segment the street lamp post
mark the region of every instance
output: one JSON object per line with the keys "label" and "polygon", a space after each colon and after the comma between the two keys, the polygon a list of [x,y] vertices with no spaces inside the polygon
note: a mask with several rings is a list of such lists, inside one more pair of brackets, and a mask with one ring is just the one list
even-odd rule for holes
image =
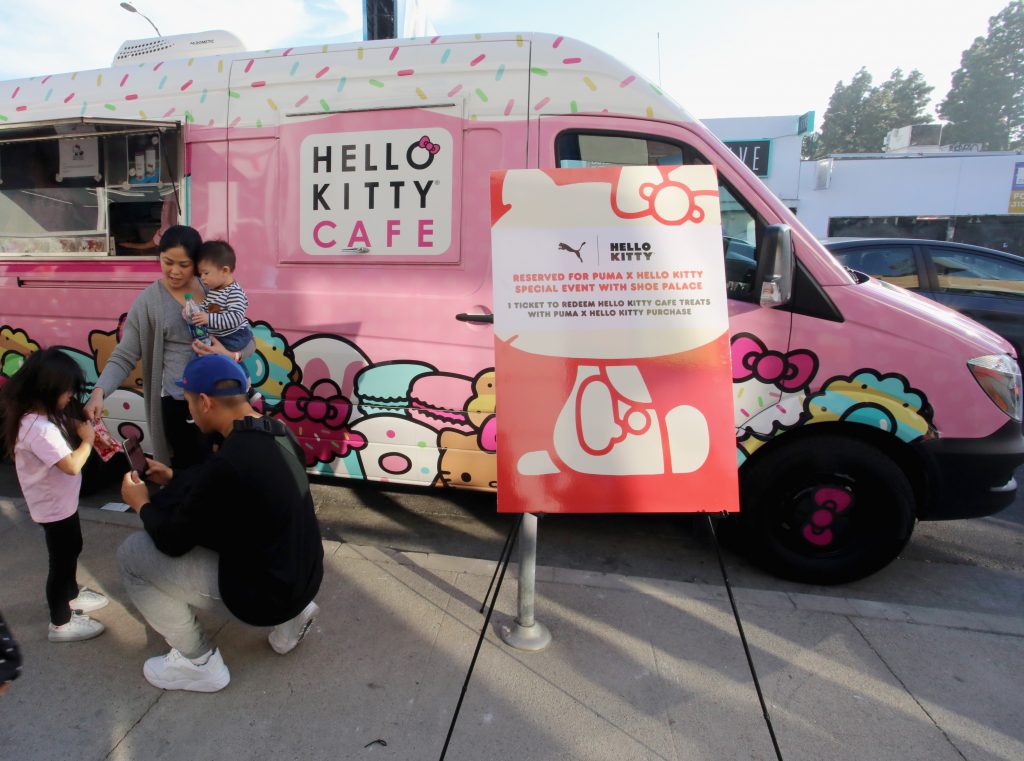
{"label": "street lamp post", "polygon": [[162,35],[152,20],[139,11],[129,2],[121,2],[119,6],[131,13],[136,13],[144,18],[154,29],[158,37],[162,37]]}

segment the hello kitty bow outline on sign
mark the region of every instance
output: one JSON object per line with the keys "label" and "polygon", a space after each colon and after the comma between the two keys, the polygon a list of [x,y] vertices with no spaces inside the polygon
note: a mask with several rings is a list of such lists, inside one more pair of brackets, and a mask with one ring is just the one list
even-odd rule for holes
{"label": "hello kitty bow outline on sign", "polygon": [[627,211],[618,204],[620,190],[621,174],[612,186],[611,206],[614,213],[624,219],[634,219],[650,216],[660,223],[666,225],[681,225],[687,222],[699,223],[704,220],[705,212],[697,203],[698,196],[717,197],[717,189],[694,190],[685,183],[669,177],[679,166],[656,167],[663,177],[659,183],[647,182],[640,185],[637,191],[641,199],[647,202],[647,209],[636,211]]}

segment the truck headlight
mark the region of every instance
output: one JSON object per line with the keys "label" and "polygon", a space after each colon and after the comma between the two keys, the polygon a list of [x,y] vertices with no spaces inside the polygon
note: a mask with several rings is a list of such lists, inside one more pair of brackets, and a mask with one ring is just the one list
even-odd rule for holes
{"label": "truck headlight", "polygon": [[1022,421],[1022,381],[1020,367],[1009,355],[987,355],[974,358],[968,361],[968,367],[975,379],[993,402],[1013,420]]}

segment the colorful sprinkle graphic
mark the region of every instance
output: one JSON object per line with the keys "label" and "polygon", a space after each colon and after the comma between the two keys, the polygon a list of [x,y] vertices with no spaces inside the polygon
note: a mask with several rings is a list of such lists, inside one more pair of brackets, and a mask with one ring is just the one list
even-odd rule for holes
{"label": "colorful sprinkle graphic", "polygon": [[597,88],[595,83],[593,81],[589,76],[584,76],[583,79],[585,85],[592,91],[596,91]]}
{"label": "colorful sprinkle graphic", "polygon": [[448,92],[448,97],[452,97],[463,89],[463,85],[459,84]]}
{"label": "colorful sprinkle graphic", "polygon": [[124,87],[124,86],[129,78],[130,74],[125,74],[120,81],[120,87]]}
{"label": "colorful sprinkle graphic", "polygon": [[551,98],[545,97],[535,105],[534,110],[539,111],[545,107],[550,101]]}
{"label": "colorful sprinkle graphic", "polygon": [[475,93],[481,101],[486,102],[489,100],[485,92],[481,88],[476,88]]}
{"label": "colorful sprinkle graphic", "polygon": [[393,61],[397,55],[399,50],[399,47],[395,46],[391,51],[389,58],[390,61]]}
{"label": "colorful sprinkle graphic", "polygon": [[331,67],[325,66],[315,74],[315,78],[319,79],[329,72],[330,68]]}
{"label": "colorful sprinkle graphic", "polygon": [[398,70],[397,74],[399,77],[410,76],[414,74],[414,69],[401,69],[403,70]]}
{"label": "colorful sprinkle graphic", "polygon": [[310,97],[307,95],[305,95],[295,102],[294,106],[299,107],[306,103]]}
{"label": "colorful sprinkle graphic", "polygon": [[422,89],[417,87],[415,91],[418,96],[423,100],[427,100],[427,95]]}
{"label": "colorful sprinkle graphic", "polygon": [[486,56],[485,54],[481,54],[476,57],[470,62],[470,66],[475,67],[484,60],[485,60]]}
{"label": "colorful sprinkle graphic", "polygon": [[514,105],[514,99],[509,99],[506,105],[503,113],[507,117],[512,113]]}
{"label": "colorful sprinkle graphic", "polygon": [[549,74],[548,70],[538,67],[531,67],[530,71],[534,74],[540,76],[548,76]]}
{"label": "colorful sprinkle graphic", "polygon": [[379,80],[375,79],[369,79],[368,82],[370,85],[378,88],[382,88],[385,86],[384,83]]}
{"label": "colorful sprinkle graphic", "polygon": [[496,72],[495,79],[496,81],[500,81],[502,78],[506,68],[504,64],[500,64]]}
{"label": "colorful sprinkle graphic", "polygon": [[180,90],[183,91],[187,90],[193,83],[193,80],[190,79],[183,84],[181,85]]}
{"label": "colorful sprinkle graphic", "polygon": [[441,57],[440,62],[443,64],[447,62],[449,58],[451,53],[451,49],[449,48],[444,51]]}
{"label": "colorful sprinkle graphic", "polygon": [[620,83],[620,88],[624,88],[628,86],[634,82],[636,78],[634,75],[631,75],[626,78]]}

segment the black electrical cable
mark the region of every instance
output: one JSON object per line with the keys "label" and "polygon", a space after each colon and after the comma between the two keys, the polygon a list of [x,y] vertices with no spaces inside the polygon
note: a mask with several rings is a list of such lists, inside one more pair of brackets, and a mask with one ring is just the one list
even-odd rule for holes
{"label": "black electrical cable", "polygon": [[734,616],[762,712],[770,735],[777,759],[783,761],[783,757],[776,737],[769,713],[761,688],[750,650],[746,638],[728,577],[724,561],[711,514],[706,514],[721,571]]}
{"label": "black electrical cable", "polygon": [[[500,568],[502,564],[506,559],[506,555],[510,553],[511,549],[511,544],[515,541],[516,530],[510,530],[507,536],[503,547],[487,590],[479,608],[479,612],[483,613],[485,609]],[[517,528],[514,525],[513,529]]]}
{"label": "black electrical cable", "polygon": [[511,554],[523,516],[521,513],[511,528],[509,535],[511,542],[506,542],[507,549],[503,549],[504,559],[501,566],[493,598],[487,612],[466,676],[445,741],[439,760],[444,761],[449,744],[454,731],[475,665],[476,661],[484,640],[495,605],[509,562]]}

